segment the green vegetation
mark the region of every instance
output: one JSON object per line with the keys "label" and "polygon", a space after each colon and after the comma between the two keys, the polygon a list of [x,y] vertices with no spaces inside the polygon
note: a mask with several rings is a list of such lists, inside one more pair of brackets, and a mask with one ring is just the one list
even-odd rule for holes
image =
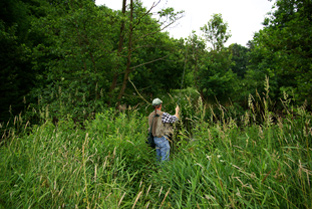
{"label": "green vegetation", "polygon": [[[104,6],[96,6],[93,0],[7,0],[0,3],[0,97],[0,208],[312,208],[311,177],[312,173],[311,82],[312,77],[311,22],[312,6],[310,0],[277,0],[273,12],[264,19],[264,27],[248,42],[247,47],[236,44],[225,47],[225,43],[231,35],[228,30],[231,26],[222,19],[222,14],[214,14],[201,29],[205,33],[203,38],[194,32],[188,38],[179,40],[172,38],[163,30],[180,19],[184,13],[170,8],[144,8],[139,0],[123,0],[121,10],[116,11]],[[171,161],[160,166],[156,161],[155,154],[145,143],[147,135],[147,115],[151,110],[150,102],[156,97],[162,97],[165,111],[173,110],[177,102],[181,107],[181,120],[175,127],[176,132],[171,143]]]}
{"label": "green vegetation", "polygon": [[[161,165],[156,164],[154,151],[145,144],[147,130],[146,116],[135,110],[123,114],[111,109],[97,114],[94,120],[85,122],[83,129],[69,118],[59,121],[57,125],[48,120],[42,125],[33,127],[31,132],[18,135],[11,131],[10,137],[3,141],[0,150],[1,157],[0,168],[1,172],[0,181],[1,194],[0,205],[5,208],[154,208],[311,208],[312,146],[311,114],[305,110],[305,106],[294,108],[286,105],[289,100],[285,99],[285,116],[272,119],[278,116],[266,109],[259,120],[260,124],[256,123],[258,115],[253,107],[254,103],[250,103],[250,109],[238,118],[222,117],[216,120],[216,113],[199,103],[196,108],[191,109],[192,104],[186,105],[185,113],[192,112],[194,117],[186,119],[192,123],[188,131],[182,123],[186,118],[181,120],[172,144],[171,162]],[[228,110],[220,106],[221,115],[227,116]],[[268,106],[266,98],[261,98],[262,105]]]}
{"label": "green vegetation", "polygon": [[225,106],[232,104],[246,110],[248,106],[248,97],[264,91],[263,84],[266,77],[270,77],[270,97],[276,102],[272,108],[282,109],[281,99],[285,91],[291,98],[294,105],[300,105],[307,101],[307,109],[311,110],[311,33],[311,1],[303,0],[290,1],[282,0],[276,1],[275,8],[264,20],[264,28],[256,33],[253,39],[248,42],[247,47],[236,44],[225,47],[225,43],[231,35],[229,31],[231,26],[222,18],[222,14],[214,14],[201,29],[204,36],[200,36],[193,32],[188,38],[176,40],[163,31],[183,17],[183,11],[176,11],[172,8],[166,8],[161,5],[146,9],[139,0],[120,1],[122,6],[117,12],[105,6],[96,6],[93,0],[74,0],[70,1],[50,0],[8,0],[1,3],[0,28],[0,41],[2,49],[0,53],[1,76],[0,81],[1,98],[0,109],[0,123],[12,125],[15,115],[22,113],[24,120],[37,124],[41,119],[32,110],[42,110],[48,106],[51,117],[60,120],[70,114],[74,121],[82,122],[106,108],[124,106],[142,106],[146,104],[142,98],[149,102],[155,97],[165,95],[175,89],[196,89],[205,103],[214,104],[219,102]]}

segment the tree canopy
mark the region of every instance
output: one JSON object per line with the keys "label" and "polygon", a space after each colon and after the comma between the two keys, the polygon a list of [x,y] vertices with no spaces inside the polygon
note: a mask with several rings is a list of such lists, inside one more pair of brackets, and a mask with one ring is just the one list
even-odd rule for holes
{"label": "tree canopy", "polygon": [[278,0],[275,4],[275,9],[263,20],[264,28],[256,33],[246,46],[235,44],[225,47],[226,42],[230,36],[230,25],[222,18],[222,14],[214,14],[201,29],[204,36],[193,33],[185,39],[173,39],[164,29],[183,17],[183,12],[168,8],[156,10],[156,3],[150,8],[145,8],[140,0],[122,1],[120,10],[113,10],[105,6],[97,6],[93,0],[73,1],[44,0],[18,1],[9,0],[1,2],[0,15],[1,69],[1,121],[5,121],[10,117],[24,111],[48,108],[55,118],[64,117],[69,114],[78,120],[82,120],[107,107],[118,107],[123,104],[130,106],[146,105],[153,97],[166,95],[173,90],[191,88],[199,92],[203,101],[210,103],[219,102],[226,104],[232,101],[246,107],[249,95],[264,91],[264,82],[267,77],[270,82],[270,95],[277,101],[286,93],[291,96],[293,102],[311,102],[311,30],[311,1],[303,0]]}

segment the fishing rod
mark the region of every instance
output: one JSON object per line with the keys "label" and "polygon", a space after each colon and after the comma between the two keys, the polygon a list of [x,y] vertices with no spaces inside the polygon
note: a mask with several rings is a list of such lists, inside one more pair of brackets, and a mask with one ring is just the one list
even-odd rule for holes
{"label": "fishing rod", "polygon": [[[177,102],[178,106],[180,104],[181,96],[181,91],[183,87],[185,74],[187,62],[188,61],[188,57],[189,45],[188,45],[186,40],[185,55],[184,60],[184,64],[182,78],[180,88],[180,95]],[[189,27],[189,31],[190,31],[192,23],[192,18],[191,18]],[[191,32],[189,36],[190,38],[191,34]]]}
{"label": "fishing rod", "polygon": [[186,46],[185,51],[186,51],[185,54],[184,61],[184,65],[183,70],[181,83],[180,87],[180,91],[179,93],[180,95],[178,99],[177,104],[180,105],[181,95],[181,91],[183,87],[185,74],[187,61],[188,55],[188,46]]}

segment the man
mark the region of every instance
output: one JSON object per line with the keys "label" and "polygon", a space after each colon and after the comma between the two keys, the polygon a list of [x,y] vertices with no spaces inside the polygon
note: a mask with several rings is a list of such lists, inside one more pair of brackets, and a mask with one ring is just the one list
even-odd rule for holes
{"label": "man", "polygon": [[172,124],[176,122],[179,118],[179,113],[180,109],[178,105],[175,109],[175,115],[171,115],[165,112],[161,111],[163,102],[158,98],[157,98],[152,101],[152,106],[156,109],[149,115],[148,120],[150,129],[152,125],[152,134],[154,137],[154,141],[156,145],[156,148],[157,160],[162,161],[170,160],[169,159],[170,151],[170,147],[168,139],[173,133]]}

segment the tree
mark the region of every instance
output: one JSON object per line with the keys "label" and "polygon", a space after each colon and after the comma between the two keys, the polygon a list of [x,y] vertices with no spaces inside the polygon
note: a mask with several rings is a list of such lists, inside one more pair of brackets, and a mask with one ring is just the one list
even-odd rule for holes
{"label": "tree", "polygon": [[233,63],[232,67],[232,71],[237,74],[237,75],[240,79],[244,78],[244,76],[247,70],[248,60],[249,62],[248,53],[249,49],[245,47],[238,44],[233,44],[229,46],[229,50],[231,51],[232,55],[232,59]]}
{"label": "tree", "polygon": [[230,98],[234,99],[238,89],[238,82],[237,75],[231,70],[232,62],[231,57],[231,53],[228,49],[224,49],[221,51],[212,51],[207,54],[202,61],[201,66],[199,70],[199,79],[198,83],[199,91],[203,97],[207,100],[214,102],[216,98],[220,102],[227,102]]}
{"label": "tree", "polygon": [[[130,67],[131,65],[131,60],[133,43],[132,42],[134,26],[133,25],[133,17],[134,9],[133,0],[130,0],[130,14],[129,25],[128,42],[127,61],[126,67],[124,75],[124,80],[123,78],[122,86],[117,98],[118,103],[117,106],[121,105],[120,104],[121,99],[124,94],[128,80],[129,75],[131,71]],[[124,8],[126,0],[123,0],[123,11],[124,9]],[[123,30],[122,32],[121,30],[121,36],[122,34]]]}
{"label": "tree", "polygon": [[30,27],[31,23],[36,17],[46,15],[39,9],[40,5],[40,2],[36,0],[22,1],[24,0],[10,0],[6,1],[1,1],[0,6],[0,64],[1,68],[0,77],[0,95],[1,99],[0,104],[0,123],[8,120],[12,116],[19,114],[24,108],[29,101],[25,97],[36,84],[37,73],[32,70],[33,63],[31,57],[31,49],[34,43],[40,39],[40,35],[33,36]]}
{"label": "tree", "polygon": [[[125,5],[123,11],[114,11],[104,6],[97,7],[92,0],[74,1],[60,4],[55,0],[48,8],[48,15],[33,22],[32,30],[44,34],[48,41],[35,45],[32,52],[35,65],[34,69],[45,69],[40,78],[45,81],[42,88],[33,89],[32,96],[40,98],[41,104],[49,104],[49,110],[57,117],[63,117],[68,114],[79,120],[89,116],[103,107],[105,103],[114,105],[127,101],[124,96],[131,95],[134,90],[127,92],[128,79],[132,79],[136,83],[140,77],[145,79],[146,69],[153,68],[152,73],[156,75],[156,67],[152,64],[169,56],[167,45],[173,45],[169,39],[168,34],[160,32],[162,23],[151,17],[150,11],[143,7],[139,1],[132,1],[129,8]],[[171,11],[163,11],[168,16],[175,14]],[[172,17],[171,22],[175,20],[176,17]]]}
{"label": "tree", "polygon": [[204,99],[208,99],[210,101],[214,101],[216,99],[222,102],[226,102],[230,97],[234,98],[236,92],[238,87],[237,82],[237,76],[231,69],[233,64],[232,59],[232,54],[230,50],[224,47],[224,44],[231,35],[227,30],[229,26],[223,20],[221,14],[214,14],[208,23],[208,25],[204,25],[201,29],[204,33],[205,40],[213,45],[213,49],[206,53],[201,59],[201,64],[199,69],[198,78],[198,85],[199,91]]}
{"label": "tree", "polygon": [[[123,0],[122,3],[122,17],[120,25],[119,39],[118,43],[117,56],[121,56],[121,52],[123,51],[123,47],[125,32],[125,26],[126,8],[127,3],[126,5],[127,0]],[[116,88],[117,82],[118,77],[120,73],[118,71],[119,68],[121,63],[119,62],[118,61],[116,66],[115,64],[114,73],[113,79],[109,90],[109,95],[111,98],[112,94],[112,91]],[[109,106],[110,104],[112,102],[109,102]]]}
{"label": "tree", "polygon": [[41,98],[41,104],[49,105],[50,111],[59,118],[69,114],[78,119],[88,116],[104,105],[104,101],[109,101],[109,96],[104,93],[109,91],[110,80],[113,76],[112,69],[116,66],[117,55],[113,53],[118,41],[117,13],[106,7],[97,7],[92,0],[85,0],[83,1],[68,1],[66,6],[62,5],[53,5],[48,7],[46,17],[39,18],[38,20],[33,22],[32,30],[37,31],[45,36],[48,41],[35,45],[33,49],[33,58],[37,69],[44,69],[44,73],[41,74],[41,79],[45,81],[43,85],[32,91],[32,96]]}
{"label": "tree", "polygon": [[[175,22],[182,17],[182,12],[174,12],[173,8],[166,8],[159,11],[158,10],[159,20],[155,21],[151,16],[151,12],[157,5],[160,1],[159,0],[157,4],[153,4],[151,8],[148,10],[142,7],[142,3],[138,0],[135,1],[131,0],[130,3],[130,11],[125,11],[124,6],[126,1],[123,0],[123,5],[122,12],[123,16],[127,18],[126,20],[126,28],[123,27],[124,22],[121,23],[120,37],[124,37],[123,34],[127,34],[127,41],[128,45],[126,49],[125,47],[126,52],[120,52],[117,54],[123,54],[127,57],[125,66],[126,66],[122,73],[116,72],[111,86],[110,91],[114,91],[116,87],[117,78],[119,75],[123,75],[122,85],[119,91],[117,99],[117,108],[120,104],[127,86],[129,76],[136,67],[136,65],[142,66],[143,63],[137,63],[138,58],[135,57],[135,52],[143,47],[151,47],[145,44],[149,42],[149,41],[155,39],[158,34],[167,27]],[[123,38],[119,38],[119,45],[125,41]],[[154,61],[149,60],[145,62],[150,63]],[[160,60],[159,56],[155,61]],[[128,16],[125,15],[127,12]]]}
{"label": "tree", "polygon": [[312,88],[311,84],[312,78],[312,68],[311,64],[312,60],[312,49],[311,51],[312,41],[311,35],[312,27],[312,5],[311,1],[303,0],[278,0],[276,3],[276,10],[267,18],[264,21],[265,28],[256,33],[254,38],[255,48],[251,54],[251,70],[257,70],[260,63],[267,63],[267,67],[276,78],[270,79],[272,81],[276,80],[278,95],[280,97],[284,90],[289,94],[294,96],[296,100],[301,101],[307,100],[311,102]]}
{"label": "tree", "polygon": [[199,73],[200,63],[204,56],[207,55],[207,51],[205,50],[206,46],[204,40],[200,37],[196,35],[195,31],[193,31],[191,35],[187,38],[186,43],[185,62],[185,66],[187,70],[187,79],[188,77],[190,81],[193,81],[191,86],[195,86],[196,89],[198,89]]}
{"label": "tree", "polygon": [[207,42],[211,43],[213,47],[213,50],[219,51],[223,48],[224,44],[231,36],[230,32],[228,30],[228,23],[225,23],[222,18],[222,15],[220,14],[213,14],[212,17],[209,22],[202,27],[200,28],[203,32]]}

